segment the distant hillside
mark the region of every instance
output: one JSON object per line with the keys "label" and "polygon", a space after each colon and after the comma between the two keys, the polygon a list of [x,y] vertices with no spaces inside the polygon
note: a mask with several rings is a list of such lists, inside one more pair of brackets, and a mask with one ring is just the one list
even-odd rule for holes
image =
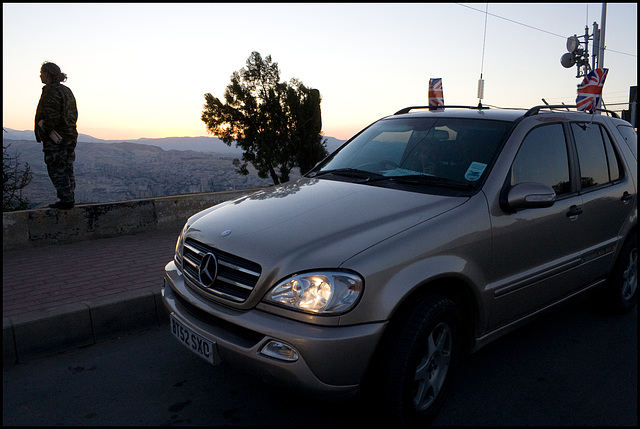
{"label": "distant hillside", "polygon": [[[189,150],[207,153],[215,153],[227,155],[233,155],[239,157],[243,151],[234,145],[228,146],[221,140],[215,137],[202,136],[198,137],[178,137],[156,138],[143,138],[132,140],[104,140],[95,138],[85,134],[79,134],[78,142],[95,143],[108,143],[106,144],[128,142],[157,146],[165,150],[179,150],[184,151]],[[19,131],[8,128],[3,128],[3,140],[16,140],[35,141],[35,137],[33,131],[29,130],[23,131]],[[327,150],[331,153],[345,142],[344,141],[331,137],[324,137],[327,141]]]}
{"label": "distant hillside", "polygon": [[[138,139],[133,142],[105,141],[82,135],[77,146],[74,167],[76,179],[76,203],[120,201],[188,193],[233,190],[272,185],[272,180],[259,178],[255,169],[249,166],[250,175],[245,176],[237,173],[232,160],[241,156],[241,151],[236,148],[230,148],[217,139],[209,137],[192,137],[157,139]],[[32,131],[20,131],[8,130],[3,135],[3,146],[8,148],[9,155],[17,158],[22,168],[28,163],[33,174],[33,180],[23,191],[23,196],[29,200],[29,207],[41,207],[55,201],[55,191],[48,176],[42,153],[42,145],[36,142]],[[337,148],[343,142],[333,138],[327,138],[329,150]],[[291,174],[292,180],[300,176],[295,169]]]}
{"label": "distant hillside", "polygon": [[[77,144],[74,169],[77,186],[75,191],[76,203],[109,202],[157,197],[180,194],[232,190],[271,185],[272,180],[259,178],[255,169],[249,168],[250,174],[246,176],[238,174],[233,163],[235,156],[230,154],[210,153],[188,150],[165,150],[155,145],[127,142],[107,143],[81,142]],[[22,191],[22,196],[29,200],[29,207],[41,207],[56,201],[56,193],[48,176],[42,153],[42,145],[34,141],[3,139],[3,146],[8,147],[7,151],[10,156],[17,158],[21,169],[28,163],[34,178]]]}

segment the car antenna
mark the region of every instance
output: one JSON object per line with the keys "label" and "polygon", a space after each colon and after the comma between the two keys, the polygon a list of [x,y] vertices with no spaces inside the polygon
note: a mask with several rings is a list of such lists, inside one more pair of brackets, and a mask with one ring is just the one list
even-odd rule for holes
{"label": "car antenna", "polygon": [[488,10],[488,2],[485,9],[485,22],[484,31],[483,44],[481,64],[481,69],[480,78],[478,82],[478,92],[477,97],[479,100],[478,109],[482,109],[481,101],[484,97],[484,88],[483,71],[485,51],[486,37],[487,24]]}

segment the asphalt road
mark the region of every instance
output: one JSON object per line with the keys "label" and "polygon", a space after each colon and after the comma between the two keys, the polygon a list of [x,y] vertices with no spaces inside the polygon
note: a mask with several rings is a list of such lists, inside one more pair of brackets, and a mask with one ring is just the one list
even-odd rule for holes
{"label": "asphalt road", "polygon": [[[324,402],[267,385],[224,364],[213,368],[190,352],[171,336],[167,328],[156,329],[20,365],[3,369],[3,425],[137,425],[288,426],[307,427],[311,426],[362,425],[367,422],[367,406],[354,401]],[[586,301],[580,300],[554,312],[466,357],[454,382],[450,396],[433,424],[445,426],[478,425],[593,425],[598,426],[637,425],[637,309],[623,317],[606,317],[593,312]]]}

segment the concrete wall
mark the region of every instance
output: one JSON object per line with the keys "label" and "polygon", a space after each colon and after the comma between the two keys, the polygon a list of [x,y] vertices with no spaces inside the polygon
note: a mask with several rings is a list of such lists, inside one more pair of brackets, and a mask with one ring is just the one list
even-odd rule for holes
{"label": "concrete wall", "polygon": [[228,200],[235,199],[258,190],[259,187],[237,191],[233,191],[178,195],[148,199],[108,203],[80,204],[69,210],[61,210],[45,208],[3,213],[3,251],[34,246],[75,242],[99,238],[105,238],[148,231],[175,228],[180,228],[190,216],[204,209]]}

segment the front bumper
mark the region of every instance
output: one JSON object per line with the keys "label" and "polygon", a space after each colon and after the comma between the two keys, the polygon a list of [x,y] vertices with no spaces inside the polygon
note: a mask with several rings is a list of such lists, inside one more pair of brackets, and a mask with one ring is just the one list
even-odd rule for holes
{"label": "front bumper", "polygon": [[[162,295],[165,306],[193,331],[216,344],[217,352],[221,359],[267,381],[315,394],[353,393],[357,390],[382,335],[385,326],[384,322],[341,327],[312,325],[288,319],[256,309],[248,311],[238,311],[206,300],[186,286],[183,277],[171,261],[166,265]],[[299,358],[294,362],[288,362],[265,355],[260,352],[264,345],[272,340],[288,344],[298,352]]]}

